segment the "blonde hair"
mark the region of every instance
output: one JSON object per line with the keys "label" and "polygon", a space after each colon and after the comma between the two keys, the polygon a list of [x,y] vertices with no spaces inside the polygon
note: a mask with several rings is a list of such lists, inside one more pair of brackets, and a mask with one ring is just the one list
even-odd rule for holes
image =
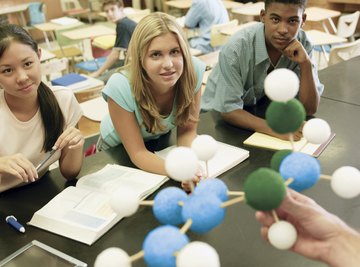
{"label": "blonde hair", "polygon": [[155,12],[143,18],[136,27],[129,44],[125,67],[129,72],[129,79],[133,89],[133,93],[139,109],[143,118],[143,123],[147,131],[151,133],[155,133],[164,130],[165,126],[161,122],[162,118],[150,89],[150,81],[143,67],[145,57],[151,42],[154,38],[167,33],[173,33],[177,39],[183,56],[184,64],[183,72],[175,85],[176,95],[176,108],[175,125],[183,125],[189,121],[198,121],[191,114],[195,107],[195,95],[196,77],[188,44],[180,26],[176,22],[174,18],[167,14],[159,12]]}

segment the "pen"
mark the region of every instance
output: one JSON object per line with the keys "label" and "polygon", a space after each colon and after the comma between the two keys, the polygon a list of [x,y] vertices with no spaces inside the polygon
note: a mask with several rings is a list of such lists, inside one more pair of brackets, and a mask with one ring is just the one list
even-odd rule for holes
{"label": "pen", "polygon": [[11,215],[6,217],[6,222],[9,224],[18,231],[22,233],[25,233],[25,229],[23,225],[21,225],[13,215]]}
{"label": "pen", "polygon": [[40,171],[39,170],[51,157],[56,151],[54,148],[53,151],[52,149],[49,153],[48,151],[48,155],[37,165],[36,170],[36,171]]}

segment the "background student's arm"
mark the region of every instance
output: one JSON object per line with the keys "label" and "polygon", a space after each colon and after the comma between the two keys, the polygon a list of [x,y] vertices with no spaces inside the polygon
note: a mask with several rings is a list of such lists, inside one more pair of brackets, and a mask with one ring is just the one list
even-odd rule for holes
{"label": "background student's arm", "polygon": [[142,136],[140,130],[138,123],[135,116],[133,112],[129,112],[120,106],[112,99],[109,96],[107,102],[108,102],[109,112],[114,126],[129,156],[131,160],[137,167],[141,169],[149,172],[161,174],[166,175],[165,166],[164,160],[155,154],[147,150]]}
{"label": "background student's arm", "polygon": [[[276,133],[268,126],[265,119],[258,117],[254,115],[249,112],[242,109],[237,109],[230,112],[225,113],[221,113],[222,118],[227,122],[231,124],[242,128],[247,129],[266,134],[285,140],[289,140],[289,135],[285,135]],[[293,136],[294,140],[299,140],[302,136],[301,130],[299,130],[295,132],[294,131]]]}
{"label": "background student's arm", "polygon": [[[177,145],[180,146],[185,146],[190,147],[192,142],[196,136],[197,134],[197,129],[198,121],[188,121],[185,125],[177,127]],[[196,94],[195,97],[195,107],[192,116],[195,120],[199,120],[200,105],[201,91],[200,89]]]}
{"label": "background student's arm", "polygon": [[91,77],[97,77],[99,76],[107,70],[111,68],[119,59],[120,54],[121,50],[119,49],[112,49],[111,53],[109,54],[104,63],[98,70],[90,74]]}
{"label": "background student's arm", "polygon": [[307,52],[303,46],[299,41],[295,39],[284,49],[283,53],[291,60],[299,64],[300,68],[300,78],[299,99],[302,103],[308,115],[313,115],[317,110],[320,101],[320,97],[315,84],[315,77],[313,76],[312,63],[310,58]]}
{"label": "background student's arm", "polygon": [[62,174],[66,179],[74,179],[80,172],[83,160],[83,152],[84,138],[78,128],[73,127],[69,127],[62,133],[55,144],[56,148],[62,150],[61,155],[59,161],[59,167]]}

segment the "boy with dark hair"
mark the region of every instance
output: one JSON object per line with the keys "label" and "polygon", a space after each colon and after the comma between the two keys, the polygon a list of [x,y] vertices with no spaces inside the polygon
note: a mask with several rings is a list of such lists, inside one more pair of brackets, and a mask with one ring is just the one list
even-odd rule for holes
{"label": "boy with dark hair", "polygon": [[[312,60],[312,46],[305,33],[301,28],[306,19],[305,8],[306,0],[265,0],[265,10],[261,10],[260,15],[261,23],[246,28],[237,32],[223,47],[220,53],[219,60],[208,80],[201,104],[202,110],[209,110],[213,109],[219,111],[224,120],[233,125],[285,139],[289,137],[272,131],[264,119],[256,116],[247,111],[243,110],[244,106],[255,105],[264,95],[264,80],[271,71],[277,68],[286,68],[295,72],[300,80],[300,86],[298,96],[299,101],[303,104],[308,115],[312,115],[316,112],[324,86],[319,81],[316,67]],[[294,135],[295,140],[301,139],[302,134],[300,128]]]}
{"label": "boy with dark hair", "polygon": [[132,34],[136,26],[136,22],[133,21],[126,16],[123,9],[124,8],[124,4],[122,0],[103,0],[102,3],[102,10],[106,13],[108,20],[116,24],[116,38],[114,47],[104,63],[97,71],[93,72],[90,76],[94,77],[98,77],[106,82],[109,77],[111,76],[112,72],[104,73],[106,71],[110,69],[115,69],[121,65],[119,59],[121,51],[127,50]]}

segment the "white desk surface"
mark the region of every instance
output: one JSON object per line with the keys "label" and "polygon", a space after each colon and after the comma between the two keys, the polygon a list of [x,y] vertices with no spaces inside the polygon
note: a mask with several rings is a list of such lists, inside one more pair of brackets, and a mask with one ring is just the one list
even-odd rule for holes
{"label": "white desk surface", "polygon": [[33,25],[34,27],[35,28],[43,32],[47,32],[52,31],[65,29],[79,26],[84,24],[83,22],[79,21],[73,24],[65,25],[61,25],[56,23],[50,22],[38,24]]}
{"label": "white desk surface", "polygon": [[232,13],[241,15],[250,16],[258,16],[260,15],[260,11],[265,8],[264,2],[257,2],[253,4],[248,4],[238,8],[232,10]]}
{"label": "white desk surface", "polygon": [[[193,0],[173,0],[171,1],[166,1],[165,4],[170,7],[181,9],[188,9],[191,7],[192,1]],[[233,1],[223,1],[225,8],[228,9],[238,8],[244,6],[242,5],[244,4]]]}
{"label": "white desk surface", "polygon": [[316,7],[310,7],[306,8],[305,12],[307,15],[307,16],[306,20],[315,22],[317,21],[321,21],[334,17],[340,16],[341,14],[341,12],[339,11],[322,8]]}
{"label": "white desk surface", "polygon": [[66,31],[61,34],[68,38],[74,40],[79,40],[93,38],[98,36],[116,34],[116,32],[114,28],[107,27],[102,25],[94,25],[90,26],[74,30]]}
{"label": "white desk surface", "polygon": [[243,24],[241,24],[234,26],[228,27],[226,28],[221,30],[221,33],[225,35],[229,35],[230,36],[234,34],[238,31],[242,29],[255,24],[260,23],[260,22],[255,21],[251,21]]}
{"label": "white desk surface", "polygon": [[21,4],[17,5],[13,5],[6,7],[1,8],[0,11],[0,15],[4,15],[14,13],[23,12],[27,10],[29,5],[30,4]]}
{"label": "white desk surface", "polygon": [[318,30],[308,30],[310,31],[305,31],[308,37],[311,41],[313,45],[327,45],[343,43],[347,42],[347,39],[331,34],[326,33]]}
{"label": "white desk surface", "polygon": [[80,103],[80,105],[83,111],[83,116],[91,120],[96,121],[101,121],[102,118],[109,112],[107,102],[102,98],[104,97],[100,96],[99,97]]}

